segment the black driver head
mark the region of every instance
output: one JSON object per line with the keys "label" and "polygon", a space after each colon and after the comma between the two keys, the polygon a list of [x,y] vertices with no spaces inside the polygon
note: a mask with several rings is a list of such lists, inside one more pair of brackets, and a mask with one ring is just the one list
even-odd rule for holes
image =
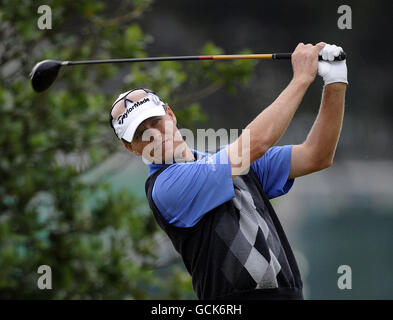
{"label": "black driver head", "polygon": [[37,92],[41,92],[45,90],[50,87],[50,86],[55,80],[58,74],[59,70],[62,65],[60,61],[52,60],[44,60],[44,61],[37,63],[32,70],[30,74],[33,89]]}

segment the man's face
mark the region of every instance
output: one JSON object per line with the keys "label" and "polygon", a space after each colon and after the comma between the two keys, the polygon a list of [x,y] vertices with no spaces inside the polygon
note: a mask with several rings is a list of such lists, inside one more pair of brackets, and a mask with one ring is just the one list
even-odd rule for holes
{"label": "man's face", "polygon": [[182,140],[176,126],[176,119],[172,111],[167,106],[167,114],[164,116],[158,116],[147,119],[140,124],[136,130],[131,145],[126,148],[138,155],[142,156],[146,159],[152,162],[159,163],[166,162],[166,160],[174,159],[175,149]]}
{"label": "man's face", "polygon": [[[159,163],[169,163],[184,151],[186,145],[179,131],[176,126],[177,122],[175,115],[169,106],[166,106],[166,114],[163,116],[158,116],[146,119],[136,129],[133,139],[131,143],[124,143],[125,147],[130,151],[139,156],[142,156],[150,162]],[[130,92],[127,96],[131,101],[139,101],[147,96],[147,93],[141,89]],[[118,119],[121,114],[123,114],[125,109],[123,100],[113,107],[111,114],[114,119]]]}

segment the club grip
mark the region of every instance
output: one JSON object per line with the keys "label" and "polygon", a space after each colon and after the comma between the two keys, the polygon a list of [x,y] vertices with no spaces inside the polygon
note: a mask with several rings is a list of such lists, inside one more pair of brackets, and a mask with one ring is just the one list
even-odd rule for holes
{"label": "club grip", "polygon": [[[275,60],[286,60],[291,59],[291,57],[292,53],[276,53],[272,54],[272,59]],[[341,51],[339,55],[340,56],[335,57],[334,61],[342,61],[346,59],[346,53],[343,51]],[[319,55],[319,60],[323,60],[321,55],[320,57]]]}
{"label": "club grip", "polygon": [[[346,53],[343,51],[341,51],[339,55],[336,57],[335,57],[334,61],[341,61],[346,60]],[[322,59],[322,56],[319,56],[319,60],[324,60],[324,61],[326,60]]]}

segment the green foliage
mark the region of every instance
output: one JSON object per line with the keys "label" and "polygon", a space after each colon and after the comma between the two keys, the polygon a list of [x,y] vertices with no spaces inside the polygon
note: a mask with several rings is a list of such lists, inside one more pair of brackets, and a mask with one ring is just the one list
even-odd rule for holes
{"label": "green foliage", "polygon": [[178,110],[176,113],[177,117],[181,119],[181,123],[179,120],[179,126],[193,130],[197,130],[196,125],[202,123],[207,120],[207,115],[202,112],[201,108],[199,103],[193,103],[187,108],[182,110]]}
{"label": "green foliage", "polygon": [[[40,94],[34,93],[27,77],[33,65],[42,59],[77,60],[147,56],[146,45],[152,41],[152,37],[144,33],[137,21],[150,4],[152,0],[123,1],[117,10],[109,9],[104,1],[87,1],[79,2],[60,0],[46,1],[52,10],[52,30],[38,30],[37,25],[37,3],[31,0],[22,2],[4,1],[0,11],[0,37],[3,48],[0,52],[0,152],[0,298],[99,299],[116,299],[181,298],[193,296],[190,278],[183,269],[176,266],[163,275],[157,265],[157,234],[161,234],[151,214],[146,208],[146,203],[139,200],[127,189],[116,194],[106,183],[98,181],[91,183],[81,182],[80,175],[93,168],[121,147],[108,124],[109,107],[120,92],[142,86],[149,87],[161,95],[173,108],[182,126],[193,128],[206,119],[197,101],[223,87],[233,91],[238,86],[246,83],[251,74],[253,63],[249,61],[218,63],[189,63],[165,62],[153,64],[79,66],[62,70],[55,84],[46,92]],[[37,267],[45,264],[52,267],[53,290],[37,290]],[[201,53],[223,53],[210,42]],[[119,78],[127,69],[131,72],[123,78]]]}
{"label": "green foliage", "polygon": [[[210,83],[210,86],[225,87],[229,93],[234,94],[236,93],[236,87],[247,84],[250,78],[250,75],[256,63],[256,60],[235,60],[231,62],[223,61],[207,61],[202,61],[201,65],[193,64],[189,64],[189,72],[192,72],[193,76],[190,82],[190,86],[196,86],[200,83]],[[218,55],[225,54],[222,49],[216,46],[213,43],[209,42],[202,48],[202,55]],[[250,54],[250,50],[243,50],[233,54]]]}

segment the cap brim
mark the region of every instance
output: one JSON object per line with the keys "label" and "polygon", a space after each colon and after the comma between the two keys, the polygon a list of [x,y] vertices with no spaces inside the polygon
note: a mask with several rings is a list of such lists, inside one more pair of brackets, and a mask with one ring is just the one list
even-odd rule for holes
{"label": "cap brim", "polygon": [[135,132],[139,125],[145,120],[152,117],[159,116],[163,116],[167,113],[166,112],[162,105],[156,107],[147,109],[132,121],[126,130],[122,138],[128,142],[132,142]]}

